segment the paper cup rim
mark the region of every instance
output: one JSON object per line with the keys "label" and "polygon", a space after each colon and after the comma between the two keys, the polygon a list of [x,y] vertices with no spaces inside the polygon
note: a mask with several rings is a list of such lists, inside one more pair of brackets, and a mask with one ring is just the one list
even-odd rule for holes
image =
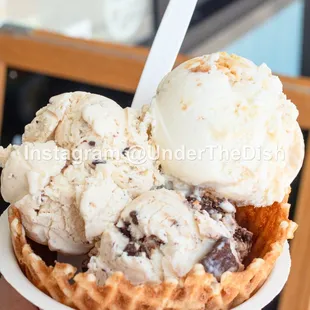
{"label": "paper cup rim", "polygon": [[[0,259],[0,271],[8,283],[22,296],[33,304],[42,309],[47,310],[71,310],[73,309],[58,302],[42,292],[30,282],[21,270],[18,264],[12,247],[8,219],[8,214],[7,210],[0,216],[0,242],[1,246]],[[288,242],[286,240],[284,247],[284,249],[269,277],[261,288],[248,300],[242,304],[232,309],[234,310],[238,310],[261,309],[270,303],[282,290],[288,278],[291,265],[291,261]]]}

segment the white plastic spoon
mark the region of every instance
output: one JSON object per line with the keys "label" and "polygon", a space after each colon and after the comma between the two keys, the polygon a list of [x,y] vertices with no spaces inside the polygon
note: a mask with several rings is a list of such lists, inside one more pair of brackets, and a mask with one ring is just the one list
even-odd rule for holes
{"label": "white plastic spoon", "polygon": [[150,104],[158,86],[163,77],[172,69],[183,42],[193,14],[197,1],[198,0],[170,0],[169,4],[164,15],[150,51],[133,100],[132,107],[138,108],[145,104]]}

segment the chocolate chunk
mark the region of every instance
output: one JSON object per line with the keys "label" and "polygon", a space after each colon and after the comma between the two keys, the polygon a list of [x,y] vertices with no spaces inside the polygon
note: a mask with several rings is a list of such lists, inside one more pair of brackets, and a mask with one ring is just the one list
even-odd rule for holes
{"label": "chocolate chunk", "polygon": [[200,211],[206,211],[211,217],[219,215],[225,215],[225,213],[219,206],[223,199],[215,198],[204,195],[201,199],[202,200],[198,200],[196,196],[192,195],[187,197],[186,198],[188,203],[193,207],[199,207],[200,205]]}
{"label": "chocolate chunk", "polygon": [[122,234],[130,239],[132,238],[131,233],[129,229],[130,223],[128,222],[124,222],[124,227],[118,227],[118,228]]}
{"label": "chocolate chunk", "polygon": [[139,222],[137,216],[137,212],[135,211],[131,211],[130,214],[129,214],[132,220],[133,224],[138,225],[139,225]]}
{"label": "chocolate chunk", "polygon": [[237,227],[235,231],[234,236],[233,236],[236,242],[236,250],[238,253],[241,261],[248,255],[252,247],[253,233],[244,228],[240,227]]}
{"label": "chocolate chunk", "polygon": [[246,228],[239,227],[237,228],[236,229],[234,235],[234,239],[237,241],[245,242],[246,243],[252,243],[253,233],[247,230]]}
{"label": "chocolate chunk", "polygon": [[158,186],[156,188],[157,190],[165,188],[165,186],[163,185]]}
{"label": "chocolate chunk", "polygon": [[[148,236],[150,237],[145,237],[138,240],[133,237],[130,232],[129,227],[131,224],[130,222],[124,222],[122,227],[118,227],[119,231],[125,236],[129,238],[130,241],[126,247],[125,246],[124,252],[127,252],[129,256],[138,256],[142,253],[144,252],[149,260],[150,258],[153,250],[163,244],[164,244],[164,242],[154,235]],[[130,214],[130,215],[134,224],[138,225],[137,212],[133,210]]]}
{"label": "chocolate chunk", "polygon": [[131,148],[127,147],[122,151],[123,156],[127,156],[127,154],[130,149]]}
{"label": "chocolate chunk", "polygon": [[220,214],[224,215],[226,213],[219,207],[220,203],[224,200],[217,198],[212,199],[211,197],[207,196],[203,196],[200,203],[201,205],[201,210],[203,210],[207,212],[211,215]]}
{"label": "chocolate chunk", "polygon": [[186,198],[189,204],[190,203],[192,205],[199,200],[197,200],[197,197],[193,196],[189,196],[187,197]]}
{"label": "chocolate chunk", "polygon": [[149,258],[150,260],[151,255],[153,250],[163,244],[164,244],[164,242],[154,235],[150,235],[152,236],[146,237],[140,240],[142,243],[139,250],[141,252],[145,252],[148,259]]}
{"label": "chocolate chunk", "polygon": [[96,166],[96,165],[101,164],[105,164],[108,162],[105,160],[95,160],[91,162],[93,163],[92,164]]}
{"label": "chocolate chunk", "polygon": [[212,250],[202,259],[200,263],[204,266],[205,271],[212,274],[219,280],[222,274],[227,271],[237,271],[239,268],[239,264],[231,249],[231,240],[225,237],[223,237],[216,242]]}
{"label": "chocolate chunk", "polygon": [[203,196],[201,202],[202,209],[208,212],[216,210],[217,204],[216,206],[216,202],[209,197],[207,196]]}
{"label": "chocolate chunk", "polygon": [[124,250],[124,252],[127,252],[128,256],[137,256],[139,253],[139,248],[138,250],[134,242],[129,242],[131,243],[128,243]]}
{"label": "chocolate chunk", "polygon": [[88,142],[89,146],[94,147],[96,144],[96,142],[94,141],[90,141]]}
{"label": "chocolate chunk", "polygon": [[149,260],[151,258],[152,250],[153,249],[150,249],[143,244],[142,244],[139,249],[139,252],[143,253],[141,252],[144,252]]}

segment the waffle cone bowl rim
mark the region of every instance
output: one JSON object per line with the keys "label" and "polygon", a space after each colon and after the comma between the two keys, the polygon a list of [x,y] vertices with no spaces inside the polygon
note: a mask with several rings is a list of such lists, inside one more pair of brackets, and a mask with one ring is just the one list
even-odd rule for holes
{"label": "waffle cone bowl rim", "polygon": [[[76,270],[72,265],[56,263],[55,267],[47,267],[40,257],[34,254],[25,237],[25,233],[18,210],[13,206],[9,208],[9,221],[14,252],[20,267],[32,284],[57,301],[75,309],[92,309],[96,310],[115,309],[130,309],[134,310],[143,309],[227,309],[231,309],[243,303],[259,290],[268,278],[278,258],[282,252],[286,240],[292,238],[297,225],[288,219],[289,206],[286,201],[277,205],[285,216],[279,223],[277,241],[271,244],[270,250],[261,258],[255,258],[243,272],[225,272],[219,283],[211,274],[207,274],[201,265],[196,265],[190,273],[176,283],[170,283],[164,282],[159,285],[146,284],[136,287],[130,284],[121,273],[117,272],[108,279],[105,287],[97,287],[93,276],[81,273],[74,277],[75,284],[71,285],[68,280],[73,278]],[[129,299],[134,296],[139,296],[133,301]],[[114,293],[111,298],[111,289]],[[102,300],[109,301],[101,303]]]}

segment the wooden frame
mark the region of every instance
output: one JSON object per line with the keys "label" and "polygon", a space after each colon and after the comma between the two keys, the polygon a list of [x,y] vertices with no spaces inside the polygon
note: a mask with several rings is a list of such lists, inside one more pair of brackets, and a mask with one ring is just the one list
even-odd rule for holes
{"label": "wooden frame", "polygon": [[1,132],[3,116],[4,103],[5,97],[6,82],[6,78],[7,68],[5,62],[1,61],[1,58],[0,60],[0,132]]}
{"label": "wooden frame", "polygon": [[310,140],[308,138],[306,150],[307,154],[304,165],[301,183],[299,191],[297,206],[294,220],[298,223],[299,227],[293,240],[291,246],[292,264],[292,268],[289,280],[284,290],[280,303],[280,310],[310,310],[310,259],[309,261],[310,254],[310,212],[309,208],[310,194],[309,186],[310,182]]}
{"label": "wooden frame", "polygon": [[[148,52],[147,48],[104,43],[96,41],[90,41],[70,38],[51,33],[32,31],[27,32],[12,30],[0,32],[0,58],[7,66],[73,80],[110,88],[134,93],[138,83]],[[178,63],[186,59],[185,56],[179,56]]]}
{"label": "wooden frame", "polygon": [[[0,36],[0,123],[2,118],[6,72],[6,67],[11,67],[26,70],[101,86],[128,92],[134,93],[148,53],[148,49],[140,47],[131,47],[69,38],[44,32],[37,32],[1,31]],[[292,245],[292,256],[293,262],[291,275],[281,300],[280,310],[310,310],[310,264],[307,259],[310,255],[310,211],[308,205],[310,198],[310,191],[308,187],[310,183],[310,144],[308,140],[307,151],[307,156],[303,170],[302,180],[297,205],[297,213],[295,219],[300,226]],[[300,112],[299,122],[304,129],[310,130],[310,79],[304,78],[297,78],[281,77],[286,94],[297,106]],[[182,62],[189,57],[179,55],[177,63]]]}
{"label": "wooden frame", "polygon": [[[134,93],[138,83],[148,53],[148,49],[143,47],[135,47],[69,38],[52,33],[37,31],[0,31],[0,62],[3,62],[6,66],[36,72],[61,78],[69,79],[77,81],[128,92]],[[285,91],[290,99],[296,104],[300,112],[299,122],[303,128],[310,128],[310,106],[306,103],[310,101],[310,79],[304,78],[300,78],[280,77],[284,84]],[[177,60],[176,65],[188,59],[188,56],[180,55]]]}
{"label": "wooden frame", "polygon": [[[306,158],[304,164],[302,177],[299,192],[295,217],[295,221],[299,224],[299,228],[296,233],[295,239],[293,240],[291,249],[292,257],[292,271],[290,277],[283,294],[280,305],[280,310],[288,310],[295,309],[310,310],[310,263],[309,259],[310,253],[310,212],[309,208],[310,194],[310,138],[308,137],[306,149]],[[310,1],[306,0],[304,10],[303,41],[303,49],[301,73],[306,76],[310,76],[310,45],[309,41],[310,29]],[[310,100],[305,98],[305,103],[306,109],[310,104]],[[309,119],[309,113],[303,112],[305,113],[304,118]],[[309,83],[308,85],[306,93],[310,92]],[[305,125],[306,130],[310,128]]]}

